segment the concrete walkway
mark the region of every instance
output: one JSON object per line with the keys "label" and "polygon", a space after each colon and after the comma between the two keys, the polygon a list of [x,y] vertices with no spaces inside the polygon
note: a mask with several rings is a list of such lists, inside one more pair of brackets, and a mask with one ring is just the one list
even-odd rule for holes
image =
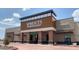
{"label": "concrete walkway", "polygon": [[23,43],[25,44],[19,43],[10,43],[9,47],[10,46],[12,46],[16,47],[20,50],[79,50],[79,46],[66,45],[56,45],[56,46],[52,44],[45,45],[43,44],[33,44]]}

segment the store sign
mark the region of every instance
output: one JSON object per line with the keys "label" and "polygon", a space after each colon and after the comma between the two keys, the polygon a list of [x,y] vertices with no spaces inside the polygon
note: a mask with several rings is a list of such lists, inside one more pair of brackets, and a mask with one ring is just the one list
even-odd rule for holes
{"label": "store sign", "polygon": [[36,20],[38,21],[28,22],[27,24],[27,28],[36,27],[41,26],[42,22],[42,20]]}

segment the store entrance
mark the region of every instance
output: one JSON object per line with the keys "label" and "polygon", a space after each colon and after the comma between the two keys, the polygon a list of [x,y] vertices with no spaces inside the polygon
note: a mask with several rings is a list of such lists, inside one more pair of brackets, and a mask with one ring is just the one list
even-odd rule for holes
{"label": "store entrance", "polygon": [[30,43],[37,44],[38,42],[38,36],[37,32],[31,32],[30,35]]}
{"label": "store entrance", "polygon": [[66,44],[70,45],[71,43],[71,36],[72,35],[69,34],[65,35],[65,42],[64,40],[65,44]]}
{"label": "store entrance", "polygon": [[49,40],[48,33],[47,31],[46,33],[44,33],[42,41],[42,44],[48,44]]}

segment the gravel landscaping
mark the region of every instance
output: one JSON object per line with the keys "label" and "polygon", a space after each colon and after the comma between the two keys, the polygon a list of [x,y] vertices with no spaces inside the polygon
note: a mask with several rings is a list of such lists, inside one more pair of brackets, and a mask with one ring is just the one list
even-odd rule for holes
{"label": "gravel landscaping", "polygon": [[0,50],[17,50],[18,48],[11,46],[5,46],[7,47],[0,45]]}
{"label": "gravel landscaping", "polygon": [[3,41],[0,41],[0,50],[17,50],[19,49],[13,46],[5,46],[3,45]]}

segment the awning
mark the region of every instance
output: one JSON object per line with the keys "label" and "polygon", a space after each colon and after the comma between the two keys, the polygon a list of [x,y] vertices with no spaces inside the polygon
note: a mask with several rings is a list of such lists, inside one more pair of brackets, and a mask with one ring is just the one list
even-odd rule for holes
{"label": "awning", "polygon": [[55,31],[57,30],[53,27],[49,27],[45,28],[41,28],[33,29],[23,30],[20,32],[32,32],[43,31],[49,31],[50,30]]}

